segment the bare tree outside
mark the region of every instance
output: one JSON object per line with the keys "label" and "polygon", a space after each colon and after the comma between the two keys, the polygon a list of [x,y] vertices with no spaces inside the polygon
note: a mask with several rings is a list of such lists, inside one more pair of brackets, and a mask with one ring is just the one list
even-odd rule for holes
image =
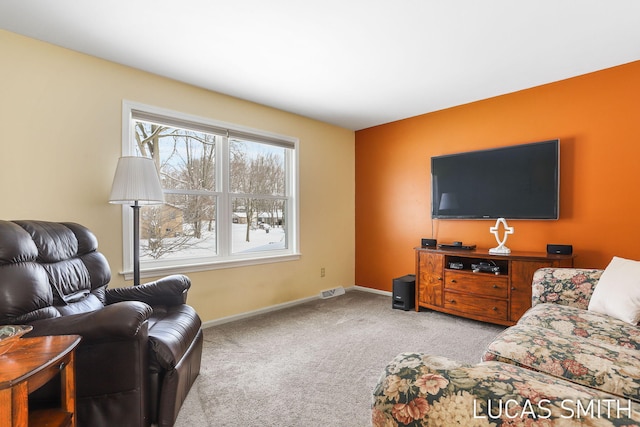
{"label": "bare tree outside", "polygon": [[215,192],[215,145],[217,136],[168,126],[164,126],[142,121],[136,121],[135,134],[139,154],[153,158],[159,170],[163,188],[167,194],[165,204],[159,207],[147,208],[143,210],[141,227],[142,237],[141,246],[143,257],[158,259],[166,255],[198,247],[201,243],[204,231],[213,232],[215,227],[215,197],[207,193]]}
{"label": "bare tree outside", "polygon": [[[221,193],[216,180],[216,145],[223,136],[135,120],[135,133],[138,155],[153,158],[158,168],[165,193],[165,204],[157,207],[145,207],[141,213],[141,246],[143,259],[161,259],[169,257],[214,256],[217,248],[217,216],[218,198]],[[232,241],[233,253],[269,249],[283,249],[287,244],[283,225],[286,208],[285,148],[257,142],[231,139],[229,143],[229,189],[233,220]],[[240,226],[245,230],[242,242],[236,239]]]}
{"label": "bare tree outside", "polygon": [[254,196],[281,196],[285,194],[284,149],[248,141],[233,140],[230,145],[230,191],[239,195],[253,195],[253,197],[242,197],[234,198],[234,208],[245,212],[246,222],[245,242],[251,242],[251,231],[257,227],[261,227],[268,232],[273,226],[281,226],[283,221],[284,201],[280,199],[260,198]]}

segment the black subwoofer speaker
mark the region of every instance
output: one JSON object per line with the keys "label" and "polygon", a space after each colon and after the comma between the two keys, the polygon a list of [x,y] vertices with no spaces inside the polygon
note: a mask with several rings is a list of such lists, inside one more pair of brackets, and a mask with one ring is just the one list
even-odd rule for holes
{"label": "black subwoofer speaker", "polygon": [[405,311],[412,310],[415,306],[415,274],[410,274],[405,276],[393,279],[393,289],[392,296],[393,300],[392,305],[392,309],[401,309]]}

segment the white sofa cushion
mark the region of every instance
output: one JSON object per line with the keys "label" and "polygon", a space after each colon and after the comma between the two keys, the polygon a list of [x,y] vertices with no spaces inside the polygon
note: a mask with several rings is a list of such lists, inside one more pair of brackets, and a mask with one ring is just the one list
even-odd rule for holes
{"label": "white sofa cushion", "polygon": [[618,257],[614,257],[603,273],[593,292],[592,296],[589,303],[588,310],[608,315],[634,325],[638,324],[640,320],[640,262],[626,259]]}

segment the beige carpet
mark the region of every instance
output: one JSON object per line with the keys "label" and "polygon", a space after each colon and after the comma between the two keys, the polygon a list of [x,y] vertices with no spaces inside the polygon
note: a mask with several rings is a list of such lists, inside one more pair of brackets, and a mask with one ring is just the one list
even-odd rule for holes
{"label": "beige carpet", "polygon": [[386,363],[399,353],[407,351],[443,355],[460,361],[472,363],[478,362],[484,348],[504,327],[473,321],[430,311],[419,312],[391,309],[391,297],[355,290],[334,298],[313,301],[278,311],[205,329],[202,369],[178,417],[176,427],[260,426],[321,427],[333,426],[362,427],[370,425],[370,411],[371,393]]}

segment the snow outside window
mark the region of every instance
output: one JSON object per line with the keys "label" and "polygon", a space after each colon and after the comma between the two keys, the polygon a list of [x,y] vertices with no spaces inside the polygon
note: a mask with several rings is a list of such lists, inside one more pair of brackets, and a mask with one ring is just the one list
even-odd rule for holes
{"label": "snow outside window", "polygon": [[[195,271],[267,262],[288,261],[299,257],[298,248],[297,139],[242,127],[125,101],[123,105],[123,155],[145,156],[154,159],[159,172],[165,197],[164,205],[142,207],[140,215],[140,249],[141,273],[142,277],[156,275],[160,270],[164,273]],[[127,277],[132,269],[132,222],[131,207],[123,206],[124,271]]]}

